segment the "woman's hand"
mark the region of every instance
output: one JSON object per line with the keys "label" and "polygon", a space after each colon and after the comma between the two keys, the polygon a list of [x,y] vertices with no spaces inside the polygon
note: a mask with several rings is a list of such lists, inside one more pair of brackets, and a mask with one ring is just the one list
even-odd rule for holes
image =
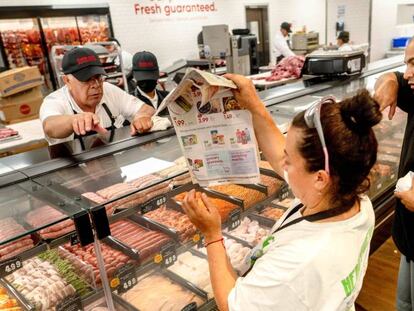
{"label": "woman's hand", "polygon": [[225,74],[224,77],[234,82],[238,88],[237,90],[232,90],[235,98],[242,107],[247,109],[253,114],[258,112],[262,112],[266,109],[264,105],[260,99],[253,84],[251,80],[243,76],[234,74]]}
{"label": "woman's hand", "polygon": [[183,201],[182,207],[188,216],[191,221],[201,232],[204,235],[206,243],[215,240],[222,238],[221,229],[221,219],[217,209],[210,201],[205,193],[197,193],[193,188],[186,196]]}

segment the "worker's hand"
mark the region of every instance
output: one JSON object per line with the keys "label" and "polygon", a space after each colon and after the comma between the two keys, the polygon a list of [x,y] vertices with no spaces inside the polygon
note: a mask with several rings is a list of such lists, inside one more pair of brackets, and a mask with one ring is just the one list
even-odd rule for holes
{"label": "worker's hand", "polygon": [[414,179],[413,177],[412,185],[411,189],[407,191],[397,192],[395,192],[395,196],[401,200],[401,202],[409,211],[414,212]]}
{"label": "worker's hand", "polygon": [[237,90],[232,90],[235,98],[242,107],[248,109],[252,113],[262,111],[265,107],[258,95],[254,86],[253,82],[249,79],[243,76],[234,74],[225,74],[224,77],[234,82],[238,88]]}
{"label": "worker's hand", "polygon": [[74,114],[72,117],[72,127],[74,132],[78,135],[84,135],[88,132],[92,131],[96,131],[98,133],[103,134],[108,133],[106,129],[100,126],[100,122],[99,118],[96,114],[88,112],[84,113]]}
{"label": "worker's hand", "polygon": [[387,73],[378,79],[375,85],[375,90],[374,99],[380,104],[381,112],[389,106],[389,110],[388,117],[391,121],[396,111],[397,104],[398,86],[398,82],[394,73]]}
{"label": "worker's hand", "polygon": [[119,88],[120,87],[124,86],[124,80],[121,76],[121,78],[117,78],[116,81],[117,81],[116,84]]}
{"label": "worker's hand", "polygon": [[132,123],[131,124],[131,135],[134,135],[138,133],[143,133],[147,132],[152,128],[153,124],[151,117],[147,116],[142,116],[136,115]]}
{"label": "worker's hand", "polygon": [[222,237],[221,230],[221,218],[219,213],[217,209],[210,201],[206,194],[204,193],[201,194],[201,199],[204,205],[200,204],[197,198],[198,195],[194,189],[187,193],[187,194],[183,201],[182,207],[192,223],[199,229],[204,236],[207,242],[220,239]]}

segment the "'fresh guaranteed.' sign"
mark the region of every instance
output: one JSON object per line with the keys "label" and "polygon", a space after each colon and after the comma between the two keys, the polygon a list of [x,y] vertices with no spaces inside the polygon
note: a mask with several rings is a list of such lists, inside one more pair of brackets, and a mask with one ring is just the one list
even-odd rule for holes
{"label": "'fresh guaranteed.' sign", "polygon": [[166,17],[181,15],[181,14],[196,13],[208,14],[217,11],[217,9],[215,1],[204,1],[200,0],[196,1],[185,1],[163,0],[147,0],[134,3],[134,9],[135,15],[146,16],[168,16]]}

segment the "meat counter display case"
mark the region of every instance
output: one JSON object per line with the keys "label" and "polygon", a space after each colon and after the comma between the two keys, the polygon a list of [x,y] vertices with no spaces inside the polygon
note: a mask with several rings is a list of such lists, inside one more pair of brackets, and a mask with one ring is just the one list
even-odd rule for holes
{"label": "meat counter display case", "polygon": [[[239,271],[244,257],[270,229],[274,223],[291,204],[292,198],[288,188],[265,161],[261,162],[262,180],[258,185],[228,185],[202,189],[192,185],[175,136],[165,137],[160,133],[146,143],[131,147],[128,141],[120,140],[116,143],[84,154],[72,146],[73,157],[51,161],[11,173],[7,177],[8,185],[0,188],[2,211],[0,219],[7,219],[0,228],[0,253],[7,257],[0,257],[0,283],[9,296],[11,305],[18,304],[17,308],[47,310],[59,305],[59,311],[74,305],[87,310],[112,310],[112,303],[115,310],[158,310],[167,304],[173,310],[209,310],[214,308],[205,250],[202,246],[202,238],[182,211],[180,204],[186,192],[193,188],[208,194],[218,207],[223,221],[223,233],[228,254],[235,270]],[[381,229],[389,224],[393,204],[392,193],[395,182],[403,131],[404,115],[399,114],[393,121],[384,121],[376,129],[380,150],[377,163],[371,175],[371,188],[368,194],[373,200],[377,221],[372,250],[376,248],[375,237]],[[324,94],[320,92],[309,96],[300,97],[269,108],[276,120],[290,120],[293,112],[305,109],[308,104]],[[328,91],[339,97],[351,95],[358,88],[372,84],[374,76],[353,81]],[[96,238],[91,237],[90,220],[84,216],[90,214]],[[95,222],[95,213],[100,212],[100,221]],[[58,295],[44,294],[45,289],[50,293],[58,291]],[[16,167],[6,164],[5,171]]]}

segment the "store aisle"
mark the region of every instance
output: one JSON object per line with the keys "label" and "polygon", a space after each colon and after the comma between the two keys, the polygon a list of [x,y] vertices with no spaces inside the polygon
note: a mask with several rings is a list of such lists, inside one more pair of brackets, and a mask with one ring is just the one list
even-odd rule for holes
{"label": "store aisle", "polygon": [[367,272],[362,290],[357,300],[357,311],[395,311],[395,303],[397,280],[400,257],[400,254],[397,249],[391,238],[389,238],[370,258]]}

